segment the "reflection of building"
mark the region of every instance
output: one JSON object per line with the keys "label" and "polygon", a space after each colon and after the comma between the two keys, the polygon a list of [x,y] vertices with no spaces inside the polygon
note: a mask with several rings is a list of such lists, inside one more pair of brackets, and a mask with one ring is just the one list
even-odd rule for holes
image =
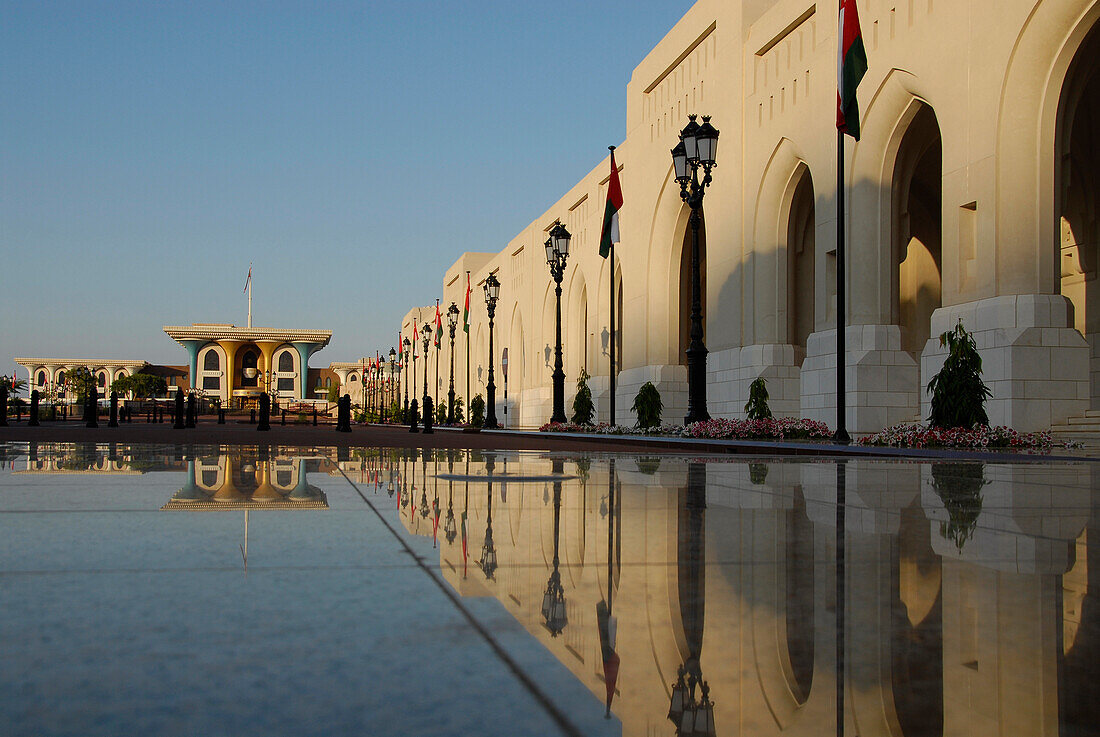
{"label": "reflection of building", "polygon": [[222,510],[328,509],[327,497],[322,490],[308,483],[306,469],[307,459],[300,458],[261,459],[222,455],[211,459],[188,460],[187,465],[187,479],[183,488],[179,489],[161,509],[166,510],[214,511]]}
{"label": "reflection of building", "polygon": [[[540,425],[550,416],[550,352],[555,343],[554,294],[542,247],[550,227],[559,219],[574,236],[562,289],[562,334],[566,375],[587,369],[600,420],[608,418],[609,302],[617,303],[619,421],[633,422],[629,407],[640,385],[651,380],[661,392],[667,419],[682,418],[686,407],[686,343],[690,307],[688,210],[681,200],[669,153],[690,113],[710,114],[721,135],[714,181],[706,198],[700,250],[710,413],[742,417],[751,380],[766,377],[773,411],[835,422],[836,236],[836,4],[786,0],[700,0],[635,67],[625,90],[625,140],[589,141],[593,166],[506,243],[492,244],[493,253],[455,253],[455,263],[437,277],[444,303],[463,304],[467,270],[472,271],[471,391],[485,393],[489,325],[480,286],[491,272],[502,284],[496,312],[496,351],[509,350],[510,416],[526,427]],[[1100,5],[1094,0],[1018,0],[891,3],[866,1],[858,3],[870,69],[859,90],[862,138],[847,143],[849,431],[863,432],[928,414],[926,386],[945,358],[936,337],[960,320],[974,333],[994,396],[988,406],[991,421],[1024,430],[1042,429],[1100,407],[1100,255],[1095,207],[1100,165],[1100,77],[1094,73],[1100,49]],[[625,201],[621,215],[621,261],[613,265],[598,255],[610,160],[597,158],[613,142]],[[458,341],[456,366],[465,366],[465,340]]]}
{"label": "reflection of building", "polygon": [[311,355],[324,348],[331,338],[331,331],[305,330],[287,330],[268,328],[242,328],[226,324],[194,324],[190,326],[165,326],[164,331],[187,350],[193,386],[209,396],[220,398],[225,403],[240,404],[255,400],[265,391],[287,399],[306,399],[310,394],[308,361]]}
{"label": "reflection of building", "polygon": [[[698,656],[699,669],[710,689],[718,735],[818,735],[831,730],[835,715],[835,468],[833,464],[707,463],[703,506],[688,463],[674,460],[618,462],[610,493],[607,466],[594,461],[590,470],[565,462],[561,509],[556,516],[554,483],[521,479],[553,472],[552,461],[522,457],[509,464],[512,481],[492,484],[492,528],[499,564],[490,580],[474,565],[488,520],[485,480],[444,483],[428,467],[428,497],[468,515],[468,546],[440,538],[441,574],[464,596],[492,596],[603,702],[607,655],[601,639],[600,602],[614,598],[616,666],[612,709],[627,735],[674,734],[666,717],[678,667]],[[1096,655],[1100,638],[1095,532],[1100,524],[1089,466],[979,466],[985,503],[962,550],[944,531],[945,504],[928,490],[929,467],[915,464],[856,462],[847,464],[847,732],[868,736],[979,734],[995,735],[1092,733],[1100,694]],[[541,609],[557,546],[568,621],[557,638],[547,629]],[[433,532],[413,510],[420,490],[407,509],[397,509],[407,529],[423,536]],[[470,476],[486,473],[478,463]]]}

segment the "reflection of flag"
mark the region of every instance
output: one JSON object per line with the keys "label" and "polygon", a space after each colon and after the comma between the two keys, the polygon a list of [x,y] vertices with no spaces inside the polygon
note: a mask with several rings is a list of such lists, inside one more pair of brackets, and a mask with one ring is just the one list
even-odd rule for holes
{"label": "reflection of flag", "polygon": [[438,501],[433,501],[434,514],[433,529],[433,543],[436,542],[440,515],[439,510]]}
{"label": "reflection of flag", "polygon": [[596,604],[596,612],[604,671],[604,676],[606,692],[606,707],[609,714],[616,687],[620,659],[615,649],[617,622],[616,618],[611,616],[609,608],[606,602],[602,600]]}

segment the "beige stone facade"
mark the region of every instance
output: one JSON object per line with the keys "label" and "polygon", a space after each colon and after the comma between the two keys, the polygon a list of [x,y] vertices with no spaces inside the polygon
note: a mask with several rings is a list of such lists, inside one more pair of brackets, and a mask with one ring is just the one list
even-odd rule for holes
{"label": "beige stone facade", "polygon": [[[1097,201],[1100,30],[1097,0],[916,0],[906,3],[866,0],[859,5],[870,68],[860,88],[862,140],[848,142],[844,165],[848,208],[847,427],[859,433],[928,415],[927,383],[944,360],[936,336],[960,320],[975,335],[994,394],[987,407],[992,422],[1026,430],[1042,429],[1100,406],[1100,318],[1096,317]],[[835,422],[836,130],[836,13],[832,6],[789,0],[699,1],[635,69],[626,91],[626,138],[615,151],[625,198],[614,276],[621,344],[617,399],[619,423],[634,421],[627,410],[640,384],[653,380],[663,395],[666,421],[681,422],[686,410],[687,209],[681,201],[669,153],[689,113],[710,114],[721,134],[714,180],[704,202],[703,284],[708,406],[713,416],[741,417],[750,381],[765,376],[775,412]],[[554,295],[542,248],[548,229],[559,219],[573,233],[573,248],[563,283],[563,340],[568,405],[579,370],[587,369],[601,421],[608,415],[610,264],[597,254],[609,169],[606,157],[496,254],[464,254],[443,276],[443,305],[462,305],[468,269],[472,278],[471,393],[485,393],[488,326],[480,285],[491,271],[502,283],[495,321],[496,361],[509,349],[509,418],[520,425],[537,426],[550,417]],[[465,396],[465,335],[456,344],[456,392]],[[504,414],[503,380],[497,373],[498,418]]]}

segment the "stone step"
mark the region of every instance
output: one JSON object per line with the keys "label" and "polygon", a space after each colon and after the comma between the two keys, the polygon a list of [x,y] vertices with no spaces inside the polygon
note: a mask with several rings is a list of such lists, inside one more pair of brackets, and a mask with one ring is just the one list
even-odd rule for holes
{"label": "stone step", "polygon": [[1074,417],[1068,418],[1065,424],[1079,426],[1094,425],[1100,427],[1100,417],[1090,416],[1086,416],[1082,417]]}

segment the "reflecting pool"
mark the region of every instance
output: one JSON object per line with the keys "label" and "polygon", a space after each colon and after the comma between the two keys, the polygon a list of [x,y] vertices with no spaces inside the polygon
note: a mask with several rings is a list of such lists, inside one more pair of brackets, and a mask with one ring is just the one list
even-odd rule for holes
{"label": "reflecting pool", "polygon": [[0,447],[0,735],[90,734],[837,735],[839,683],[843,692],[842,731],[848,735],[1100,735],[1100,535],[1096,462],[1005,463],[602,455],[462,451],[23,444]]}

